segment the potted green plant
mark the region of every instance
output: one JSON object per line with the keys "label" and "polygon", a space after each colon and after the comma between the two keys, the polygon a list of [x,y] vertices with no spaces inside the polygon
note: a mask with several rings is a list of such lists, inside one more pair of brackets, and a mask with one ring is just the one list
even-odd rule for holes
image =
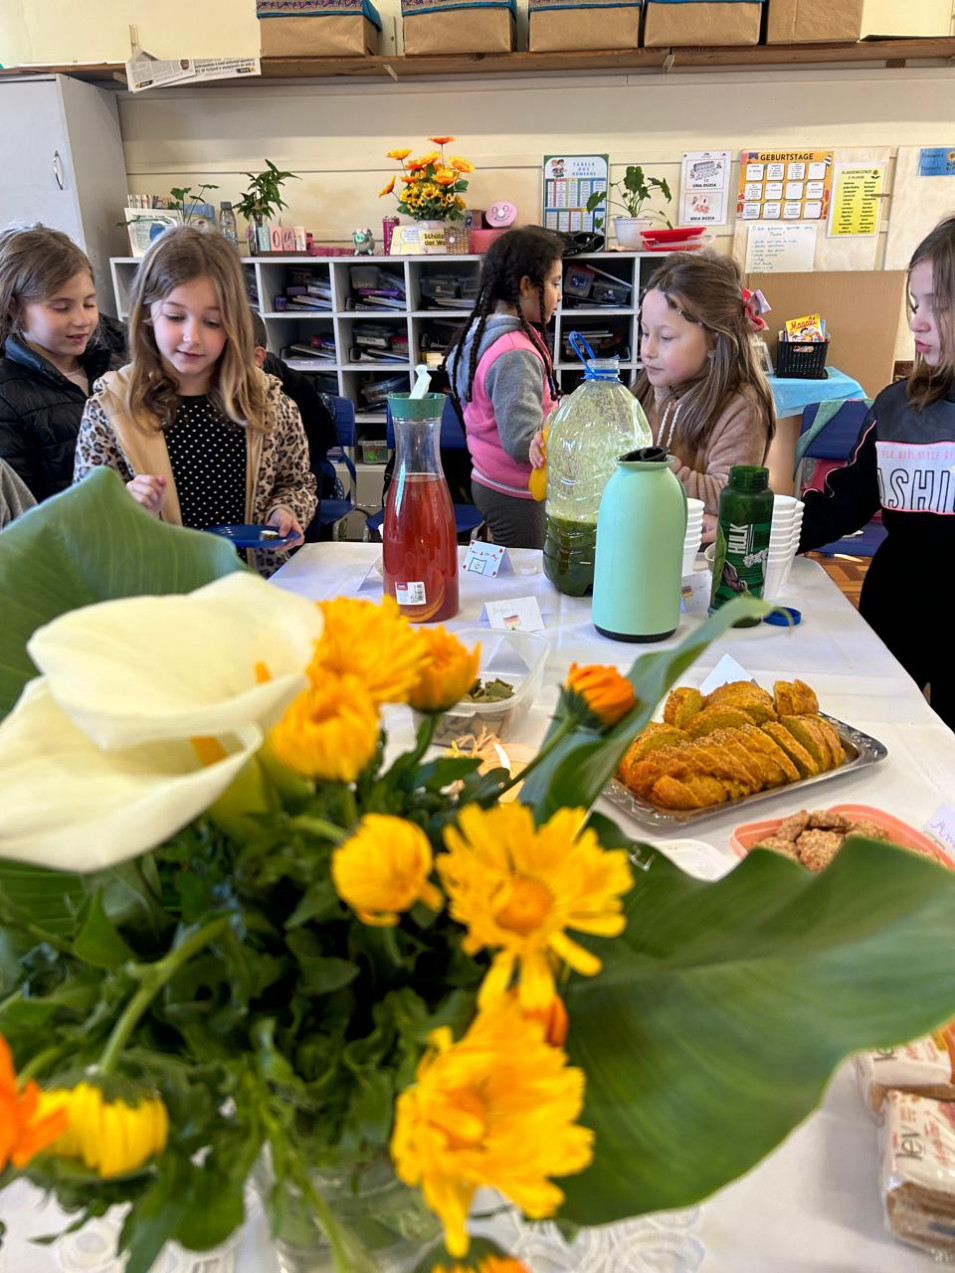
{"label": "potted green plant", "polygon": [[281,188],[287,179],[300,179],[290,171],[279,170],[275,164],[266,159],[266,168],[258,174],[246,173],[250,183],[235,205],[235,211],[242,215],[249,224],[248,238],[251,252],[255,252],[257,246],[254,230],[266,223],[280,210],[288,207],[281,195]]}
{"label": "potted green plant", "polygon": [[[609,188],[592,194],[586,205],[587,211],[593,212],[606,202],[607,207],[613,205],[624,209],[627,216],[614,216],[616,238],[621,247],[637,250],[641,247],[640,232],[649,227],[654,216],[670,227],[671,223],[663,213],[644,210],[645,204],[657,190],[669,204],[672,200],[672,195],[668,182],[664,179],[645,175],[641,165],[628,165],[622,181],[610,183]],[[604,224],[604,217],[595,218],[594,227],[599,230]],[[610,191],[618,192],[615,198]]]}

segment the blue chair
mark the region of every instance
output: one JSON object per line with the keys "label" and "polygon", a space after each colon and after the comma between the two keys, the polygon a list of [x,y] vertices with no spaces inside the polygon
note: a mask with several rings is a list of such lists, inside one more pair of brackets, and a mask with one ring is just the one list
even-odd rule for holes
{"label": "blue chair", "polygon": [[[448,396],[443,407],[440,430],[440,451],[463,451],[467,449],[466,437],[452,399]],[[454,503],[454,510],[457,536],[481,537],[484,526],[483,516],[474,504]],[[368,529],[380,537],[384,514],[383,509],[368,518],[367,523]],[[395,447],[394,427],[389,407],[386,417],[386,436],[388,448],[393,451]]]}
{"label": "blue chair", "polygon": [[[850,459],[871,402],[867,399],[847,399],[840,402],[815,404],[806,407],[803,412],[800,437],[796,449],[796,473],[806,476],[807,461],[817,461],[824,477],[832,469],[844,466]],[[862,557],[871,557],[885,538],[886,532],[878,513],[863,529],[817,549],[822,555],[843,554]],[[818,489],[820,483],[813,480],[812,485]]]}
{"label": "blue chair", "polygon": [[[342,498],[322,498],[315,516],[310,524],[309,529],[333,525],[354,510],[356,506],[353,497],[357,491],[357,473],[350,453],[356,446],[355,404],[349,399],[324,393],[323,397],[332,412],[338,439],[338,457],[344,463],[350,479],[350,491],[342,493]],[[331,476],[336,485],[336,494],[341,485],[331,459],[326,459],[323,464],[323,471]]]}

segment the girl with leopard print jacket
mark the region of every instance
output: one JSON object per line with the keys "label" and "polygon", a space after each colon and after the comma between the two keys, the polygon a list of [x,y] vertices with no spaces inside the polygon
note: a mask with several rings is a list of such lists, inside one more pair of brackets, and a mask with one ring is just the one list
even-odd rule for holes
{"label": "girl with leopard print jacket", "polygon": [[[203,530],[212,525],[243,523],[269,524],[295,548],[317,505],[315,480],[309,466],[307,442],[298,409],[282,392],[280,382],[254,366],[251,322],[241,270],[234,249],[219,236],[184,226],[170,229],[153,242],[139,267],[130,304],[130,365],[97,380],[83,414],[77,446],[73,481],[80,481],[96,464],[111,467],[126,481],[129,494],[152,514],[172,524]],[[287,559],[287,551],[249,553],[249,561],[266,577]]]}

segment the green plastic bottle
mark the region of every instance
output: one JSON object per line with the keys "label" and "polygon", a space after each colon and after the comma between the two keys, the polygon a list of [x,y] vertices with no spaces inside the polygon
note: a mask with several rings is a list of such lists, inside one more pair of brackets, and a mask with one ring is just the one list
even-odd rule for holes
{"label": "green plastic bottle", "polygon": [[[737,596],[762,597],[772,522],[773,494],[769,487],[769,469],[759,466],[732,466],[728,483],[722,492],[720,500],[710,608],[710,614]],[[760,621],[757,617],[737,621],[735,627],[755,626]]]}

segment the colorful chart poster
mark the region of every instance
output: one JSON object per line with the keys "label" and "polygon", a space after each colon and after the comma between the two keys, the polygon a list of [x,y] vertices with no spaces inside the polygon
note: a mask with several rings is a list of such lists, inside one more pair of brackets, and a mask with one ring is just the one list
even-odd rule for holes
{"label": "colorful chart poster", "polygon": [[753,151],[743,150],[740,159],[740,174],[736,210],[738,217],[745,221],[825,221],[828,217],[831,199],[834,154],[832,150],[808,151]]}
{"label": "colorful chart poster", "polygon": [[711,152],[705,151],[683,153],[679,225],[724,225],[727,220],[731,157],[730,151]]}
{"label": "colorful chart poster", "polygon": [[607,210],[604,204],[594,212],[586,212],[586,205],[592,194],[609,189],[609,155],[564,155],[560,156],[545,156],[543,166],[543,225],[547,228],[564,232],[594,231],[594,217],[599,217],[606,221]]}
{"label": "colorful chart poster", "polygon": [[835,168],[834,191],[830,221],[828,232],[830,236],[847,237],[871,237],[878,234],[885,173],[885,165],[869,165],[837,164]]}
{"label": "colorful chart poster", "polygon": [[918,177],[950,177],[955,176],[955,148],[943,147],[920,148],[919,154]]}

